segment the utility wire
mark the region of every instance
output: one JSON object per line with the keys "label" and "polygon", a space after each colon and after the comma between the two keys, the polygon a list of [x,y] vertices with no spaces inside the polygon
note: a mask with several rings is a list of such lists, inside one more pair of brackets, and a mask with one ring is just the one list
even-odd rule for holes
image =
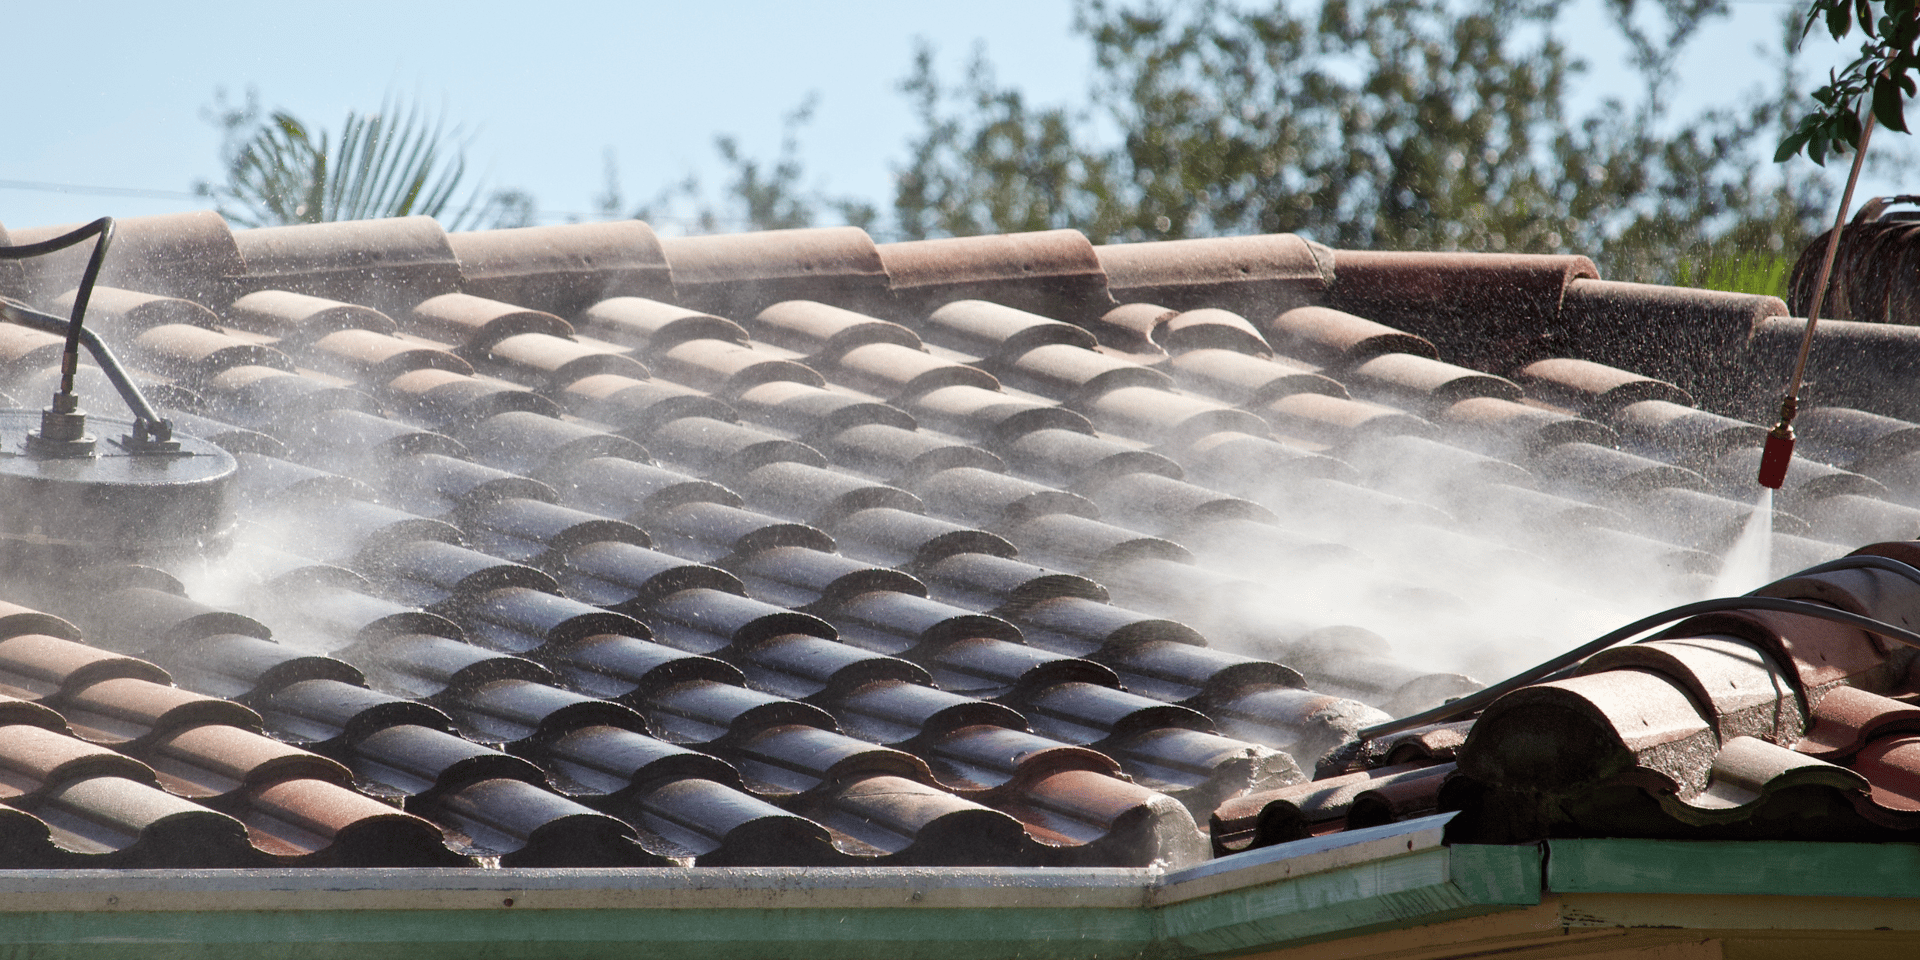
{"label": "utility wire", "polygon": [[201,199],[200,195],[187,191],[174,191],[89,185],[83,185],[21,180],[0,180],[0,189],[87,194],[106,196],[119,196],[158,199]]}
{"label": "utility wire", "polygon": [[[212,201],[209,197],[193,192],[73,184],[39,181],[0,179],[0,190],[14,190],[151,199]],[[648,223],[656,226],[697,227],[710,225],[723,231],[754,229],[752,221],[746,218],[726,217],[708,218],[686,215],[661,214],[646,218]],[[533,210],[530,218],[538,224],[591,223],[608,219],[604,212]],[[877,225],[866,229],[880,242],[902,238]],[[616,215],[613,219],[627,219]]]}
{"label": "utility wire", "polygon": [[[207,200],[211,199],[195,192],[73,184],[39,181],[0,179],[0,190],[13,190],[171,200]],[[603,212],[534,210],[531,217],[540,222],[595,222],[606,218]],[[687,226],[699,225],[705,222],[701,217],[661,215],[649,218],[649,222]],[[721,227],[750,228],[751,222],[743,218],[716,218],[713,225]]]}

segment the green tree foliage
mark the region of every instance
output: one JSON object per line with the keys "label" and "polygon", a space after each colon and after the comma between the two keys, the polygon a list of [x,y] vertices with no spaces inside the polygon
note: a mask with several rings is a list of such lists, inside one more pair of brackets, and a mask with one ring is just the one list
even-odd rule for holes
{"label": "green tree foliage", "polygon": [[250,90],[243,105],[230,104],[220,92],[206,118],[223,131],[224,182],[196,184],[196,192],[216,200],[223,216],[245,226],[265,226],[419,215],[439,217],[449,230],[530,225],[534,200],[521,190],[499,190],[488,194],[480,185],[461,193],[467,172],[465,153],[471,138],[442,119],[390,98],[376,114],[349,113],[338,133],[312,127],[284,110],[262,117],[257,94]]}
{"label": "green tree foliage", "polygon": [[1786,255],[1740,248],[1733,243],[1722,242],[1711,245],[1701,258],[1684,260],[1675,265],[1672,283],[1681,286],[1787,298],[1794,257]]}
{"label": "green tree foliage", "polygon": [[1852,32],[1856,18],[1864,37],[1859,56],[1844,69],[1830,74],[1829,82],[1811,94],[1819,107],[1805,116],[1782,141],[1775,159],[1783,162],[1804,151],[1815,163],[1824,164],[1827,155],[1858,148],[1863,130],[1863,104],[1870,102],[1872,115],[1879,124],[1900,132],[1909,132],[1904,117],[1905,100],[1916,94],[1915,72],[1920,70],[1920,56],[1914,49],[1920,41],[1920,4],[1913,0],[1814,0],[1801,27],[1803,38],[1818,24],[1824,24],[1834,41],[1842,40]]}
{"label": "green tree foliage", "polygon": [[1606,0],[1613,22],[1626,38],[1645,90],[1632,104],[1611,99],[1583,116],[1568,115],[1569,86],[1583,66],[1557,34],[1558,0],[1326,0],[1255,7],[1221,2],[1169,5],[1081,0],[1076,27],[1093,45],[1098,80],[1086,109],[1032,107],[1018,90],[1000,86],[983,57],[954,85],[938,76],[931,49],[922,49],[904,86],[922,125],[901,172],[893,212],[907,238],[1075,226],[1100,242],[1292,230],[1338,247],[1589,253],[1612,278],[1672,281],[1678,265],[1730,246],[1765,256],[1789,256],[1811,235],[1830,188],[1819,178],[1764,179],[1753,140],[1779,125],[1793,75],[1783,49],[1778,96],[1679,117],[1667,98],[1678,53],[1724,10],[1723,0]]}

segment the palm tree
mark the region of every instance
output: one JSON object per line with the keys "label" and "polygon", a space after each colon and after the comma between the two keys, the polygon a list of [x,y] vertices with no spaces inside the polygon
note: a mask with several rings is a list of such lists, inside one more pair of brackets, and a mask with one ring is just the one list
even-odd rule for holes
{"label": "palm tree", "polygon": [[420,215],[439,217],[449,230],[526,225],[531,221],[532,198],[517,189],[488,192],[479,184],[462,194],[467,168],[464,154],[472,138],[458,127],[448,129],[443,118],[389,97],[378,113],[349,112],[337,138],[327,130],[313,128],[287,111],[276,111],[260,122],[257,94],[250,90],[245,105],[231,108],[220,93],[207,118],[226,131],[224,184],[198,183],[195,191],[217,201],[221,214],[240,226],[266,226]]}

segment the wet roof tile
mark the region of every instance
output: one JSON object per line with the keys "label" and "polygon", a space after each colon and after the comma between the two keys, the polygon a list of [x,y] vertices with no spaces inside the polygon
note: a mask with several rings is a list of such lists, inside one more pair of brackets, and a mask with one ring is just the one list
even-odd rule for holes
{"label": "wet roof tile", "polygon": [[242,824],[233,818],[133,780],[110,775],[72,781],[48,791],[20,807],[47,826],[56,855],[48,865],[107,867],[154,867],[164,864],[188,864],[204,867],[237,867],[255,865],[258,856]]}
{"label": "wet roof tile", "polygon": [[1081,414],[1026,395],[1015,395],[975,383],[945,386],[902,400],[901,405],[926,426],[978,441],[1007,441],[1036,430],[1059,429],[1092,434],[1094,430],[1091,423]]}
{"label": "wet roof tile", "polygon": [[1318,301],[1332,280],[1333,251],[1289,233],[1253,236],[1165,241],[1102,246],[1097,252],[1116,299],[1167,304],[1177,309],[1220,307],[1251,316],[1274,316],[1294,306]]}
{"label": "wet roof tile", "polygon": [[1226,309],[1210,307],[1182,312],[1167,320],[1157,328],[1156,340],[1171,353],[1176,355],[1200,349],[1226,349],[1264,358],[1273,356],[1273,350],[1258,330],[1245,317]]}
{"label": "wet roof tile", "polygon": [[350,303],[281,290],[261,290],[241,297],[228,305],[223,318],[241,329],[290,340],[307,341],[337,330],[360,329],[380,333],[392,333],[398,330],[392,319],[379,311]]}
{"label": "wet roof tile", "polygon": [[859,228],[837,227],[700,237],[668,237],[660,243],[672,272],[676,297],[681,305],[731,318],[749,318],[770,304],[793,299],[818,299],[845,304],[857,310],[888,302],[888,271],[872,240]]}
{"label": "wet roof tile", "polygon": [[1430,340],[1446,354],[1470,363],[1510,364],[1546,346],[1548,319],[1558,317],[1567,286],[1579,279],[1599,276],[1592,262],[1583,256],[1341,251],[1334,256],[1335,283],[1329,292],[1331,305],[1401,327]]}
{"label": "wet roof tile", "polygon": [[[1755,364],[1747,349],[1751,337],[1770,328],[1769,317],[1786,317],[1787,305],[1776,297],[1634,283],[1578,277],[1566,285],[1557,322],[1562,331],[1559,355],[1593,360],[1675,384],[1710,407],[1740,409],[1777,388],[1769,377],[1763,389],[1756,382],[1757,370],[1786,370],[1786,366]],[[1795,350],[1803,324],[1789,321]]]}
{"label": "wet roof tile", "polygon": [[633,220],[449,233],[446,242],[459,264],[462,292],[569,316],[605,298],[628,295],[670,299],[673,280],[660,242],[646,223]]}
{"label": "wet roof tile", "polygon": [[472,374],[472,366],[442,346],[362,329],[346,329],[327,334],[312,342],[301,354],[304,360],[323,372],[332,373],[367,386],[387,383],[405,373],[422,370],[439,370],[462,374]]}
{"label": "wet roof tile", "polygon": [[[220,321],[209,309],[190,300],[120,289],[108,286],[95,286],[88,301],[87,319],[96,324],[94,330],[121,338],[130,337],[145,329],[166,324],[181,324],[215,329]],[[71,312],[76,289],[53,299],[52,306],[57,315],[68,316]]]}
{"label": "wet roof tile", "polygon": [[1338,381],[1317,372],[1317,367],[1285,357],[1262,357],[1220,348],[1200,348],[1183,353],[1172,360],[1172,375],[1183,388],[1230,403],[1255,406],[1292,393],[1323,393],[1345,397],[1348,389]]}
{"label": "wet roof tile", "polygon": [[1622,407],[1643,401],[1658,400],[1689,407],[1693,406],[1693,398],[1676,386],[1635,373],[1588,360],[1554,358],[1534,362],[1518,370],[1515,376],[1538,399],[1579,410],[1592,417],[1603,419]]}
{"label": "wet roof tile", "polygon": [[293,360],[272,347],[246,341],[231,334],[188,324],[170,323],[149,328],[131,339],[132,353],[150,367],[169,376],[192,382],[204,381],[237,366],[267,366],[287,370],[294,369]]}
{"label": "wet roof tile", "polygon": [[384,310],[403,309],[435,295],[457,292],[461,280],[460,267],[440,225],[430,217],[412,216],[391,219],[258,228],[231,235],[246,266],[240,292],[277,289],[366,305]]}
{"label": "wet roof tile", "polygon": [[466,293],[449,293],[423,300],[413,306],[409,316],[408,331],[450,343],[471,355],[480,355],[507,338],[527,333],[542,333],[569,339],[574,333],[573,327],[556,315]]}
{"label": "wet roof tile", "polygon": [[732,320],[654,299],[632,296],[618,296],[592,303],[579,312],[577,319],[583,329],[589,330],[609,340],[631,346],[646,356],[662,353],[690,340],[710,339],[741,344],[748,342],[747,332]]}
{"label": "wet roof tile", "polygon": [[[119,254],[102,265],[100,284],[151,293],[180,296],[207,304],[230,297],[229,284],[250,272],[236,243],[237,236],[221,216],[209,209],[183,213],[116,219],[114,248]],[[86,244],[20,263],[28,298],[47,300],[75,287],[85,270],[90,251]],[[17,245],[39,242],[72,231],[78,224],[13,229],[7,241]]]}
{"label": "wet roof tile", "polygon": [[879,246],[878,253],[902,310],[917,317],[956,300],[985,300],[1059,319],[1093,319],[1112,305],[1107,293],[1107,276],[1092,244],[1077,230],[1055,230],[1030,233],[897,242]]}
{"label": "wet roof tile", "polygon": [[[1290,235],[1093,247],[1073,231],[875,245],[854,228],[658,240],[639,222],[456,234],[411,220],[226,234],[243,262],[175,284],[134,279],[97,297],[99,319],[186,428],[244,451],[236,491],[251,525],[230,569],[94,575],[117,608],[70,623],[5,607],[0,665],[9,719],[81,732],[75,784],[34,786],[32,818],[6,822],[43,863],[286,864],[1100,864],[1201,856],[1210,814],[1217,849],[1418,816],[1463,798],[1589,794],[1697,828],[1753,829],[1798,790],[1826,790],[1872,830],[1910,822],[1903,706],[1843,698],[1904,693],[1903,660],[1863,633],[1794,614],[1717,614],[1589,662],[1586,672],[1503,699],[1478,725],[1430,728],[1319,761],[1363,726],[1476,690],[1479,682],[1408,649],[1405,617],[1437,648],[1471,637],[1475,664],[1535,654],[1456,573],[1512,578],[1570,619],[1586,616],[1596,576],[1636,577],[1691,597],[1743,523],[1761,427],[1730,416],[1735,360],[1674,372],[1686,344],[1662,328],[1659,363],[1602,348],[1622,330],[1672,324],[1714,344],[1771,301],[1593,281],[1584,258],[1331,252]],[[1813,408],[1777,530],[1776,560],[1825,559],[1920,517],[1911,412]],[[1817,576],[1765,592],[1905,618],[1899,583]],[[57,339],[11,326],[7,387],[42,393],[57,373]],[[1597,831],[1628,809],[1586,798],[1557,813]],[[140,783],[155,768],[160,784],[203,801],[190,811]],[[1850,350],[1888,337],[1839,328]],[[1786,333],[1762,324],[1761,355]],[[1306,789],[1291,808],[1273,788]]]}

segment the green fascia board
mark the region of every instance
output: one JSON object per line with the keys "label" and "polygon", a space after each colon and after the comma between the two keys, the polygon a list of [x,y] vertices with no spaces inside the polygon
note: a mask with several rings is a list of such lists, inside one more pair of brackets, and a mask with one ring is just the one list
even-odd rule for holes
{"label": "green fascia board", "polygon": [[1697,841],[1618,839],[1566,839],[1547,842],[1546,888],[1553,893],[1599,893],[1817,896],[1879,898],[1920,898],[1920,845],[1899,843],[1868,844],[1789,841]]}
{"label": "green fascia board", "polygon": [[990,918],[973,911],[882,909],[833,911],[776,909],[701,910],[516,910],[271,911],[164,913],[15,914],[0,917],[0,951],[10,958],[62,957],[95,960],[153,960],[348,957],[381,960],[513,960],[658,957],[688,960],[884,960],[888,958],[1034,958],[1038,960],[1141,956],[1147,943],[1148,923],[1139,910],[995,910]]}
{"label": "green fascia board", "polygon": [[[1230,871],[1251,880],[1258,871],[1254,856],[1270,864],[1297,864],[1309,858],[1317,845],[1362,852],[1357,862],[1334,869],[1294,876],[1282,882],[1248,883],[1207,896],[1161,905],[1154,945],[1162,957],[1220,956],[1299,945],[1492,913],[1537,904],[1541,899],[1542,854],[1538,846],[1441,846],[1438,835],[1448,817],[1438,816],[1421,821],[1350,831],[1323,839],[1281,845],[1221,859],[1186,873]],[[1170,877],[1156,899],[1168,901],[1187,880],[1177,874]],[[1432,835],[1410,833],[1409,826],[1430,823]],[[1407,850],[1395,850],[1403,840]]]}
{"label": "green fascia board", "polygon": [[1082,960],[1229,956],[1512,909],[1540,902],[1543,866],[1539,847],[1444,846],[1442,816],[1250,851],[1181,871],[916,869],[853,871],[791,869],[655,871],[390,871],[297,871],[174,876],[151,871],[0,877],[0,954],[10,958],[69,957],[103,960],[351,956],[371,960],[468,960],[661,956],[684,960]]}
{"label": "green fascia board", "polygon": [[145,960],[196,957],[245,959],[347,956],[377,960],[469,960],[662,956],[688,960],[1104,960],[1234,956],[1519,909],[1550,895],[1578,893],[1920,897],[1920,845],[1559,839],[1538,846],[1444,845],[1444,816],[1295,842],[1226,857],[1187,870],[916,868],[860,870],[759,869],[555,871],[0,871],[0,956]]}

